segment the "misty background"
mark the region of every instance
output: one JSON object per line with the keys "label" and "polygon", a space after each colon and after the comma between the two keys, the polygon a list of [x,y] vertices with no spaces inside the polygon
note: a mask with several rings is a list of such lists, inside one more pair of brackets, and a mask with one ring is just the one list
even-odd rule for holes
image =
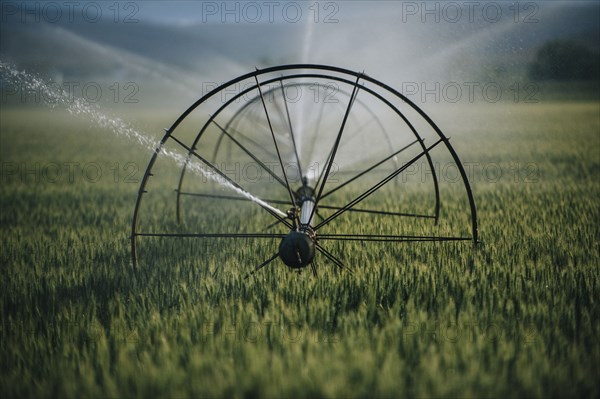
{"label": "misty background", "polygon": [[[330,64],[366,73],[403,91],[409,90],[415,102],[424,102],[420,90],[454,82],[477,82],[482,85],[494,81],[508,93],[513,84],[550,81],[579,81],[578,89],[591,87],[592,95],[597,96],[597,74],[600,45],[600,1],[497,2],[402,2],[398,1],[244,2],[139,1],[131,2],[30,2],[2,2],[0,33],[0,60],[73,90],[74,95],[94,97],[90,81],[104,89],[100,101],[105,106],[184,108],[216,85],[257,68],[290,63]],[[546,45],[546,63],[557,65],[571,59],[565,74],[553,76],[552,66],[533,67]],[[3,87],[2,103],[6,106],[27,103],[25,94]],[[587,72],[576,70],[587,63]],[[81,92],[87,83],[88,93]],[[560,91],[570,86],[563,83]]]}

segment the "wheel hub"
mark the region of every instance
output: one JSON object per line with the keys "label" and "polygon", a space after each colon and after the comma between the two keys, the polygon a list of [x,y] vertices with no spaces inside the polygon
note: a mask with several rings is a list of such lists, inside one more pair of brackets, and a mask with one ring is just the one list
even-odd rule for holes
{"label": "wheel hub", "polygon": [[[279,248],[279,256],[284,263],[289,267],[295,269],[303,268],[310,264],[314,258],[315,254],[315,234],[311,226],[312,218],[314,211],[315,198],[314,197],[314,189],[307,184],[307,178],[303,177],[303,185],[295,193],[298,208],[294,208],[287,212],[291,216],[292,220],[298,220],[299,226],[287,234],[280,243]],[[299,215],[295,214],[299,211]]]}
{"label": "wheel hub", "polygon": [[315,245],[313,240],[308,231],[290,231],[282,240],[279,246],[279,256],[284,263],[289,267],[295,269],[303,268],[310,264],[314,258],[315,254]]}

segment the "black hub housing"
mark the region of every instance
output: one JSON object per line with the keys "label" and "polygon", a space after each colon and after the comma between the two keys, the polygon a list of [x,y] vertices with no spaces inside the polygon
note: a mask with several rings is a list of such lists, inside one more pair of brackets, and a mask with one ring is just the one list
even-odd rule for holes
{"label": "black hub housing", "polygon": [[279,246],[279,255],[282,260],[288,267],[296,269],[305,267],[311,263],[314,258],[315,252],[315,246],[313,241],[309,235],[303,232],[297,231],[292,231],[283,238]]}

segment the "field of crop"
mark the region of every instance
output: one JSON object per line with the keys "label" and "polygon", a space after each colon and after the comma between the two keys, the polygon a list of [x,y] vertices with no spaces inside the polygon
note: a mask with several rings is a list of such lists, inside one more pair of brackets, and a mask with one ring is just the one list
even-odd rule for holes
{"label": "field of crop", "polygon": [[[320,259],[317,279],[308,271],[297,275],[278,261],[245,281],[243,274],[265,258],[249,241],[232,253],[223,241],[200,248],[196,260],[157,250],[135,270],[131,265],[129,243],[131,217],[140,179],[150,154],[62,111],[3,109],[0,116],[0,369],[1,397],[405,397],[600,397],[600,272],[600,102],[565,103],[455,105],[455,109],[439,107],[430,113],[451,139],[463,162],[478,163],[471,178],[478,209],[481,244],[352,244],[331,248],[354,272],[337,272],[332,264]],[[160,133],[175,115],[135,115],[147,131]],[[445,213],[451,218],[456,197],[443,197]],[[227,224],[228,219],[214,214],[211,224]],[[482,174],[484,165],[493,165],[494,176]]]}

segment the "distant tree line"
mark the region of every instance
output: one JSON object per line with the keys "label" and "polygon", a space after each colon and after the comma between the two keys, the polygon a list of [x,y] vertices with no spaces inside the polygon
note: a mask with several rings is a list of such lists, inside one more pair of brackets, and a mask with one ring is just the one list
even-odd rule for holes
{"label": "distant tree line", "polygon": [[534,80],[591,80],[600,78],[600,54],[594,52],[583,45],[571,40],[552,40],[543,45],[538,51],[535,59],[529,66],[529,77]]}

